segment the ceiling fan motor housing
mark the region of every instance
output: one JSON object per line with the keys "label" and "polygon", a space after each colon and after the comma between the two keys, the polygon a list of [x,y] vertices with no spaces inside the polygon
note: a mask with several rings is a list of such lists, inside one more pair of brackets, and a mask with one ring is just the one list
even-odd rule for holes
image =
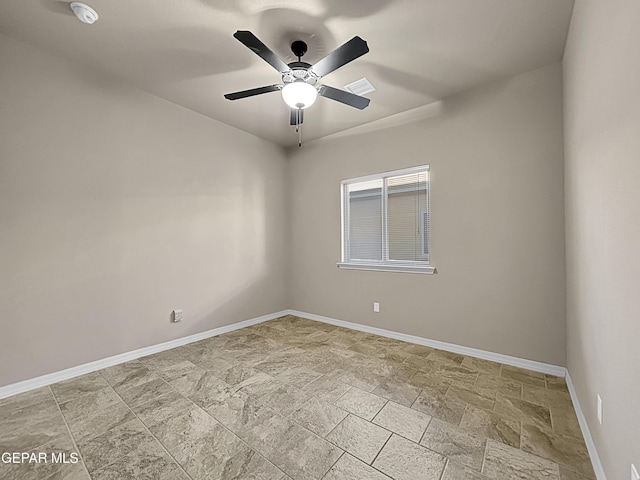
{"label": "ceiling fan motor housing", "polygon": [[299,80],[303,81],[311,85],[315,85],[318,81],[318,77],[310,70],[311,65],[305,62],[293,62],[288,64],[290,71],[282,75],[282,80],[284,84],[290,83]]}
{"label": "ceiling fan motor housing", "polygon": [[305,42],[300,40],[297,40],[291,43],[291,49],[295,56],[299,59],[306,53],[308,48],[306,43]]}

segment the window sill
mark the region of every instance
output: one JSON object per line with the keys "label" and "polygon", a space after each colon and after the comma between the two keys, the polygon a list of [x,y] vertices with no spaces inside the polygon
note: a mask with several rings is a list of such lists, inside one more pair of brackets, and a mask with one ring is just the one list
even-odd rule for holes
{"label": "window sill", "polygon": [[437,272],[435,267],[431,266],[401,265],[378,264],[372,263],[348,263],[340,262],[336,264],[340,269],[354,270],[385,271],[407,273],[432,274],[436,274]]}

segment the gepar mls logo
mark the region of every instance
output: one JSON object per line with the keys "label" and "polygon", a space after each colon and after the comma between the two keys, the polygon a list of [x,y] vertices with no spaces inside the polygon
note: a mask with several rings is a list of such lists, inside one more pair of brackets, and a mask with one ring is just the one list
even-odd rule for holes
{"label": "gepar mls logo", "polygon": [[48,464],[75,464],[79,462],[79,455],[75,452],[70,453],[64,452],[53,452],[49,453],[43,452],[3,452],[0,458],[3,464]]}

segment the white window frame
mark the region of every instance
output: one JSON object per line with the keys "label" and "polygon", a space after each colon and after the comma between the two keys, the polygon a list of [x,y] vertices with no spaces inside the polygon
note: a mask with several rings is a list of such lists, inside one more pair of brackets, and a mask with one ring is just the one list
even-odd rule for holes
{"label": "white window frame", "polygon": [[[430,211],[430,165],[421,165],[414,167],[347,179],[341,180],[341,243],[342,259],[336,265],[342,269],[364,270],[432,274],[436,273],[435,267],[431,264],[430,231],[430,225],[425,225],[428,229],[426,237],[428,243],[424,245],[424,233],[422,243],[422,252],[427,252],[428,261],[413,261],[393,260],[388,258],[387,208],[388,189],[387,182],[388,177],[417,173],[426,171],[428,180],[427,196],[427,207]],[[349,184],[362,182],[382,179],[383,184],[382,189],[382,256],[383,260],[379,261],[373,260],[350,260],[349,255],[349,210],[347,201]],[[430,212],[421,211],[421,221],[424,221],[424,213],[427,213],[430,219]]]}

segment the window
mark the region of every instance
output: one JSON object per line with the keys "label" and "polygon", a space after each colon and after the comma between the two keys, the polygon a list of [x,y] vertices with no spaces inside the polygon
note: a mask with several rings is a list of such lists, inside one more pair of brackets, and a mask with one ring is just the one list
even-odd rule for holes
{"label": "window", "polygon": [[425,165],[406,169],[341,181],[342,191],[342,261],[338,264],[339,268],[399,271],[419,273],[434,273],[435,269],[430,264],[429,166]]}

